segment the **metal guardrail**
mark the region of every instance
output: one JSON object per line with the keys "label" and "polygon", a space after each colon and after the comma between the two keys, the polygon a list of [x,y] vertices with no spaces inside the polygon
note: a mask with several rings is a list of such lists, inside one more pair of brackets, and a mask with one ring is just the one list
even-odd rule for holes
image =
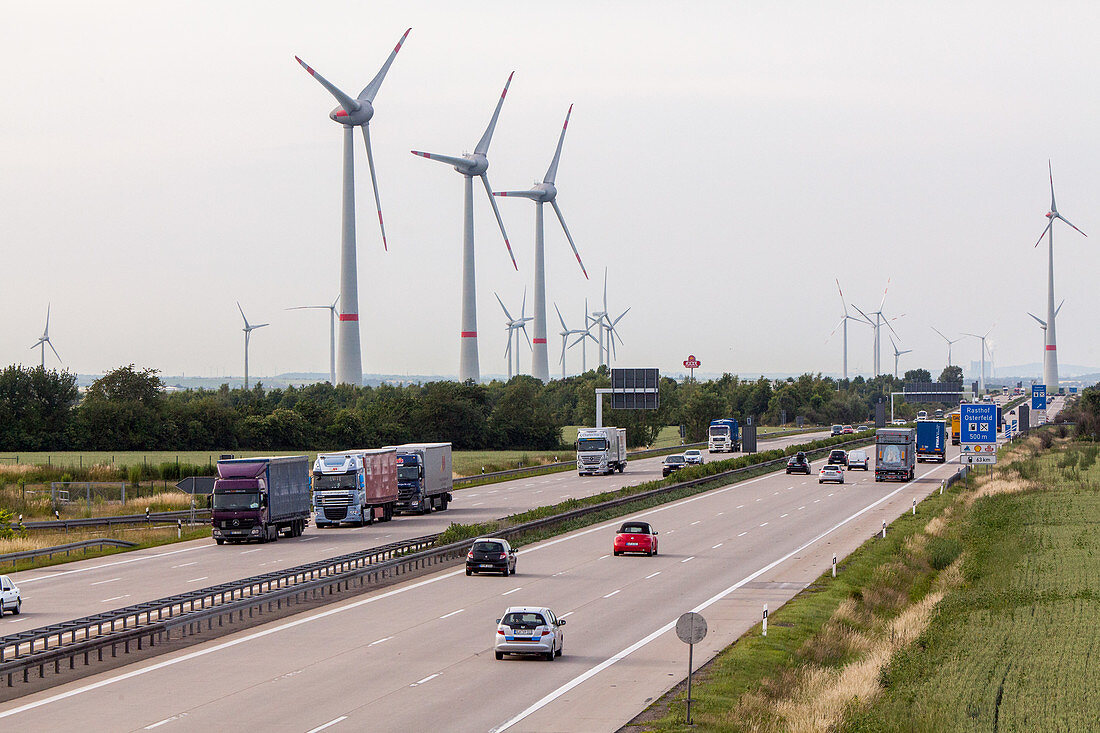
{"label": "metal guardrail", "polygon": [[[124,654],[130,652],[132,643],[139,650],[172,639],[172,632],[179,631],[179,638],[214,629],[215,619],[219,628],[258,613],[277,611],[301,601],[316,601],[341,592],[392,581],[393,578],[465,557],[473,540],[468,538],[442,547],[431,547],[439,535],[431,535],[172,596],[0,638],[0,677],[10,689],[19,676],[25,684],[37,667],[38,679],[45,679],[48,666],[60,675],[62,661],[68,660],[68,669],[75,670],[78,658],[88,667],[93,652],[101,662],[107,649],[113,658],[121,645]],[[511,537],[640,500],[722,480],[732,476],[785,463],[786,456],[629,495],[500,530],[488,536]],[[872,435],[809,451],[815,453],[872,440]]]}
{"label": "metal guardrail", "polygon": [[[9,524],[11,529],[17,531],[24,530],[59,529],[66,530],[76,528],[97,527],[130,524],[139,524],[181,519],[188,520],[192,517],[191,509],[162,512],[151,512],[147,514],[122,515],[98,517],[46,520]],[[209,517],[210,509],[197,509],[193,512],[196,519],[205,519]]]}
{"label": "metal guardrail", "polygon": [[99,538],[32,550],[4,554],[0,555],[0,566],[11,565],[14,569],[18,561],[43,557],[51,558],[55,555],[63,554],[67,555],[80,549],[86,554],[88,549],[95,548],[101,548],[105,546],[118,547],[136,547],[138,543],[108,538]]}

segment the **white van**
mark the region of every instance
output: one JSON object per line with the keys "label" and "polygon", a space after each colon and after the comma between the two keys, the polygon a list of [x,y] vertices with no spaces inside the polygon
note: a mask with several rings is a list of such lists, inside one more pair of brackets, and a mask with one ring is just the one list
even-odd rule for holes
{"label": "white van", "polygon": [[860,469],[865,471],[869,470],[869,459],[866,451],[862,449],[855,449],[848,452],[847,458],[849,470]]}

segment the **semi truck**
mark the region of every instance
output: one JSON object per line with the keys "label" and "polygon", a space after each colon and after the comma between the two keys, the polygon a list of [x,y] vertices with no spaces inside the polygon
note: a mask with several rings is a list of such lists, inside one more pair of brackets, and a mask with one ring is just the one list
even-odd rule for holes
{"label": "semi truck", "polygon": [[626,469],[627,456],[626,430],[622,428],[608,427],[579,428],[576,444],[576,463],[579,475],[589,475],[598,473],[611,474],[617,471],[621,473]]}
{"label": "semi truck", "polygon": [[891,480],[911,481],[915,475],[916,454],[915,445],[916,441],[915,430],[911,428],[881,428],[876,431],[876,463],[875,478],[876,482]]}
{"label": "semi truck", "polygon": [[952,445],[960,445],[961,421],[961,413],[957,411],[950,414],[950,423],[951,441]]}
{"label": "semi truck", "polygon": [[392,448],[365,450],[351,450],[340,452],[319,454],[314,463],[312,480],[313,494],[314,524],[319,528],[337,525],[346,522],[362,526],[392,519],[398,496],[397,463],[396,451]]}
{"label": "semi truck", "polygon": [[947,426],[945,420],[940,420],[925,420],[917,422],[916,433],[916,462],[946,462],[946,438]]}
{"label": "semi truck", "polygon": [[212,499],[212,533],[217,545],[247,541],[276,541],[280,532],[289,537],[301,536],[308,522],[310,514],[310,473],[308,456],[283,456],[218,460]]}
{"label": "semi truck", "polygon": [[732,419],[719,419],[711,421],[708,433],[708,449],[709,453],[726,452],[741,451],[741,440],[738,420]]}
{"label": "semi truck", "polygon": [[396,451],[397,480],[398,496],[396,507],[398,511],[426,514],[434,510],[446,510],[453,499],[451,492],[453,488],[452,443],[412,443],[393,446]]}

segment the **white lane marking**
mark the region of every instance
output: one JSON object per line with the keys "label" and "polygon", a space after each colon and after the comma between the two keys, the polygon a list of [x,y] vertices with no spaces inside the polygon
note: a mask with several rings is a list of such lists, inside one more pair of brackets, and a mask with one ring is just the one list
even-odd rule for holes
{"label": "white lane marking", "polygon": [[742,505],[737,505],[736,509],[740,509],[744,507],[743,503]]}
{"label": "white lane marking", "polygon": [[786,490],[793,490],[794,487],[792,486],[789,487],[788,486]]}
{"label": "white lane marking", "polygon": [[613,591],[610,593],[603,596],[604,599],[609,598],[620,592],[621,589],[616,589],[618,590]]}
{"label": "white lane marking", "polygon": [[785,513],[781,515],[780,518],[784,518],[790,515],[787,513]]}
{"label": "white lane marking", "polygon": [[644,579],[649,579],[654,577],[657,575],[661,574],[661,571],[657,571],[645,577]]}
{"label": "white lane marking", "polygon": [[475,503],[474,503],[470,506],[479,506],[483,504],[483,502],[477,502]]}
{"label": "white lane marking", "polygon": [[[457,576],[465,571],[458,569],[403,586],[344,605],[333,608],[225,642],[127,672],[0,712],[0,720],[9,717],[121,682],[262,638],[342,613]],[[689,503],[716,496],[773,477],[774,473],[762,476],[661,506],[630,517],[620,517],[584,530],[541,543],[525,552],[534,552],[583,537],[594,532],[602,532],[625,521],[640,519],[681,507]],[[893,492],[879,501],[891,498]],[[187,548],[179,552],[199,548]],[[904,489],[906,484],[893,493]]]}
{"label": "white lane marking", "polygon": [[773,492],[773,496],[777,495],[780,493],[777,491],[775,492]]}
{"label": "white lane marking", "polygon": [[721,516],[725,513],[723,512],[717,512],[716,516]]}
{"label": "white lane marking", "polygon": [[535,494],[542,493],[542,490],[537,490],[533,492]]}
{"label": "white lane marking", "polygon": [[498,493],[498,490],[490,490],[492,491],[488,491],[487,494],[493,494]]}
{"label": "white lane marking", "polygon": [[701,520],[698,520],[693,522],[688,526],[693,526],[699,524]]}
{"label": "white lane marking", "polygon": [[208,579],[209,576],[203,576],[189,580],[185,581],[189,583],[197,582],[203,580]]}
{"label": "white lane marking", "polygon": [[478,494],[476,493],[469,493],[465,495],[468,498],[472,498],[478,496]]}
{"label": "white lane marking", "polygon": [[736,536],[740,537],[743,536],[748,533],[746,532],[748,531],[743,531]]}
{"label": "white lane marking", "polygon": [[830,497],[834,496],[834,493],[830,493],[826,496]]}
{"label": "white lane marking", "polygon": [[254,549],[247,550],[240,552],[241,555],[245,554],[249,554],[255,552],[261,551],[262,548],[256,548]]}
{"label": "white lane marking", "polygon": [[104,603],[122,599],[130,596],[130,594],[122,595],[102,600],[99,602]]}
{"label": "white lane marking", "polygon": [[694,559],[696,557],[694,556],[690,556],[680,561],[682,562],[680,563],[685,563],[690,561]]}
{"label": "white lane marking", "polygon": [[151,730],[156,728],[160,726],[180,719],[187,716],[186,712],[162,720],[144,727],[144,730]]}
{"label": "white lane marking", "polygon": [[198,564],[197,561],[193,561],[195,562],[191,562],[178,565],[171,566],[170,570],[171,569],[177,569],[179,568],[186,567]]}
{"label": "white lane marking", "polygon": [[114,582],[122,579],[118,577],[110,579],[91,583],[90,586],[94,586]]}
{"label": "white lane marking", "polygon": [[558,617],[560,619],[558,620],[563,619],[575,613],[574,611],[570,611]]}
{"label": "white lane marking", "polygon": [[419,686],[439,676],[439,673],[435,673],[409,685],[411,687]]}
{"label": "white lane marking", "polygon": [[505,596],[519,591],[522,590],[522,587],[518,587],[511,590],[505,592],[500,595]]}
{"label": "white lane marking", "polygon": [[820,501],[820,499],[817,499],[816,501],[815,499],[813,503],[819,503]]}
{"label": "white lane marking", "polygon": [[209,549],[212,545],[200,545],[198,546],[169,551],[152,555],[146,555],[84,568],[73,569],[27,579],[20,579],[18,584],[23,585],[65,575],[87,572],[89,571],[147,560],[154,559],[199,549]]}
{"label": "white lane marking", "polygon": [[300,542],[304,542],[319,539],[315,536],[309,536],[311,537],[306,537],[300,540]]}
{"label": "white lane marking", "polygon": [[802,510],[805,509],[805,505],[798,507],[798,510]]}
{"label": "white lane marking", "polygon": [[762,498],[757,498],[758,499],[754,500],[758,502],[762,500]]}
{"label": "white lane marking", "polygon": [[719,543],[715,545],[710,549],[717,549],[721,547],[724,543]]}
{"label": "white lane marking", "polygon": [[761,524],[758,526],[763,527],[768,525],[768,522],[765,522]]}
{"label": "white lane marking", "polygon": [[[515,716],[492,729],[489,733],[501,733],[539,710],[605,669],[625,658],[675,627],[676,618],[638,641],[571,680],[545,696]],[[798,554],[846,524],[891,498],[917,481],[912,481],[905,484],[861,509],[805,543],[791,552],[766,565],[692,609],[695,612],[701,612],[723,598],[782,563]],[[930,475],[932,470],[921,476],[918,480]]]}
{"label": "white lane marking", "polygon": [[306,733],[317,733],[341,722],[347,719],[348,716],[344,715],[337,718],[312,729]]}
{"label": "white lane marking", "polygon": [[674,530],[669,530],[665,533],[667,534],[671,534],[676,531]]}
{"label": "white lane marking", "polygon": [[456,615],[463,612],[466,609],[461,609],[454,611],[439,617],[439,619],[445,619]]}
{"label": "white lane marking", "polygon": [[606,554],[598,558],[598,560],[601,560],[606,558],[610,556],[611,555]]}
{"label": "white lane marking", "polygon": [[383,643],[393,638],[392,636],[388,636],[377,640],[368,644],[368,647]]}

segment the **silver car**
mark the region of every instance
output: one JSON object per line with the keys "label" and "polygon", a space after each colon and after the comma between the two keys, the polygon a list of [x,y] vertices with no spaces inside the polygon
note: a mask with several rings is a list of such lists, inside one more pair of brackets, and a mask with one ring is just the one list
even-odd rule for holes
{"label": "silver car", "polygon": [[819,473],[819,484],[828,481],[834,481],[841,484],[844,484],[844,477],[843,468],[838,465],[831,464],[823,466]]}
{"label": "silver car", "polygon": [[0,575],[0,616],[6,611],[10,611],[16,615],[21,614],[21,595],[18,587],[7,575]]}
{"label": "silver car", "polygon": [[498,619],[494,648],[496,660],[502,660],[505,654],[539,655],[550,661],[562,655],[564,638],[562,628],[567,622],[557,618],[550,609],[543,607],[518,606],[508,608],[502,618]]}
{"label": "silver car", "polygon": [[685,461],[689,464],[703,465],[705,463],[703,455],[701,451],[696,449],[685,450],[683,454]]}

